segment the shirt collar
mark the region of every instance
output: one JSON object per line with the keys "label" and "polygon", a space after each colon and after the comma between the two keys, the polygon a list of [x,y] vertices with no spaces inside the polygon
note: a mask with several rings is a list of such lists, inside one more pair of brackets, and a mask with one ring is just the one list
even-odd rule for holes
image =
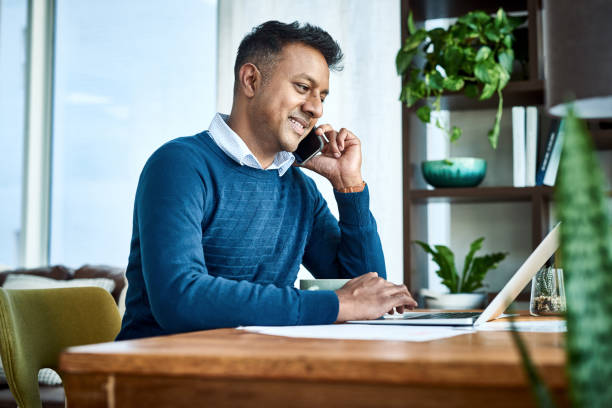
{"label": "shirt collar", "polygon": [[[227,125],[228,115],[217,113],[214,117],[209,127],[209,134],[219,148],[231,158],[239,164],[258,169],[264,169],[259,162],[242,139]],[[277,153],[272,164],[266,170],[278,170],[280,177],[286,172],[295,160],[293,153],[282,151]]]}

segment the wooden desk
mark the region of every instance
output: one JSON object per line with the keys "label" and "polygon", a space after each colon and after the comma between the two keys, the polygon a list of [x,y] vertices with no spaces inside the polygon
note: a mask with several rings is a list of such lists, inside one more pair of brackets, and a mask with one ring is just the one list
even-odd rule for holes
{"label": "wooden desk", "polygon": [[[509,332],[479,332],[423,343],[406,342],[303,339],[269,336],[232,329],[223,329],[170,336],[71,348],[62,354],[60,363],[70,407],[125,407],[132,406],[165,407],[317,407],[470,407],[489,406],[500,407],[535,406],[516,350]],[[561,406],[568,405],[566,392],[564,336],[558,333],[521,333],[541,373]]]}

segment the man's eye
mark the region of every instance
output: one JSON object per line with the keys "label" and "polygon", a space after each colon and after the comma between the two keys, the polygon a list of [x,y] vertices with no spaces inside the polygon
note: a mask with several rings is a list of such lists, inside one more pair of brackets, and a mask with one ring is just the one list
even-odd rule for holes
{"label": "man's eye", "polygon": [[296,84],[297,88],[304,92],[308,91],[309,87],[303,84]]}

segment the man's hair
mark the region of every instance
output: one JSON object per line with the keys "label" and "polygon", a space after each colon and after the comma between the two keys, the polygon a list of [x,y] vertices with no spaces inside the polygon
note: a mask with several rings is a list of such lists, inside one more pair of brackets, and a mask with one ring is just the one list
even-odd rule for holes
{"label": "man's hair", "polygon": [[335,71],[342,71],[341,61],[343,57],[342,51],[336,41],[324,30],[319,27],[308,24],[301,26],[297,21],[287,24],[277,21],[268,21],[258,26],[254,27],[252,31],[244,37],[238,49],[234,70],[235,78],[235,89],[237,89],[239,70],[246,63],[253,63],[262,73],[265,82],[270,69],[274,67],[284,46],[296,43],[300,43],[312,47],[321,53],[325,59],[329,69]]}

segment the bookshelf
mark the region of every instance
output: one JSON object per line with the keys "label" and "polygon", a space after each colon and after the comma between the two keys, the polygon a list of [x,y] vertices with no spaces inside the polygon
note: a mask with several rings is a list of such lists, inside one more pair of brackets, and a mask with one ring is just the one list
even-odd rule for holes
{"label": "bookshelf", "polygon": [[[403,180],[404,202],[403,218],[404,240],[404,281],[413,293],[420,288],[416,278],[413,239],[423,239],[413,231],[414,224],[424,221],[414,214],[417,207],[433,203],[446,203],[452,205],[477,205],[485,203],[520,203],[523,209],[528,206],[530,214],[531,248],[538,244],[548,230],[549,203],[553,198],[553,188],[546,186],[524,187],[492,186],[469,188],[447,188],[425,189],[415,181],[419,167],[410,153],[414,143],[411,133],[411,121],[417,120],[414,114],[414,109],[409,109],[404,106],[402,111],[403,151]],[[544,81],[541,77],[541,48],[539,39],[541,7],[540,0],[471,0],[467,1],[453,0],[403,0],[401,4],[401,22],[402,44],[407,35],[406,23],[410,10],[416,23],[431,19],[458,17],[470,11],[479,9],[493,14],[501,6],[508,12],[517,12],[527,15],[527,54],[529,62],[525,74],[526,78],[509,82],[503,93],[505,107],[517,105],[544,105]],[[448,92],[441,99],[441,109],[453,111],[465,111],[487,109],[494,109],[498,104],[497,96],[485,101],[468,98],[461,94]],[[601,140],[607,140],[604,133]]]}
{"label": "bookshelf", "polygon": [[[403,152],[403,185],[404,281],[413,293],[422,287],[416,276],[415,248],[411,241],[424,238],[417,233],[424,222],[419,209],[428,204],[443,203],[453,206],[479,206],[485,204],[512,205],[513,211],[528,213],[525,217],[514,215],[514,219],[519,218],[525,230],[530,232],[530,241],[522,242],[524,252],[529,253],[541,240],[549,229],[550,203],[553,199],[554,189],[548,186],[514,187],[503,185],[484,186],[472,188],[446,188],[426,189],[420,180],[420,167],[415,158],[419,136],[414,134],[414,121],[418,121],[414,113],[416,107],[409,109],[404,106],[402,112]],[[401,26],[402,44],[408,34],[406,24],[410,10],[416,23],[431,19],[458,17],[472,10],[482,10],[492,14],[500,7],[509,12],[516,12],[527,16],[526,52],[529,62],[523,79],[511,81],[503,91],[504,107],[519,106],[541,106],[545,103],[541,35],[541,23],[542,5],[540,0],[401,0]],[[496,108],[498,101],[496,97],[481,102],[456,93],[448,92],[441,99],[441,109],[452,111],[475,111]],[[612,151],[612,121],[591,120],[588,124],[596,148],[601,151]]]}

